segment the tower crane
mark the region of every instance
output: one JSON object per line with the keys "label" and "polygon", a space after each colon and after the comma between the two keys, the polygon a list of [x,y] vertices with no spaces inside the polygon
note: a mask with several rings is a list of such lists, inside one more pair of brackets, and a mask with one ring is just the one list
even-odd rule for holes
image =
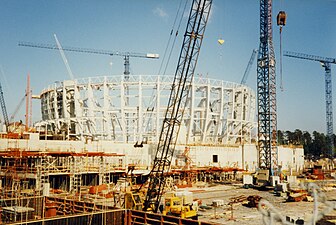
{"label": "tower crane", "polygon": [[247,66],[244,73],[243,77],[241,81],[241,84],[246,84],[246,81],[252,65],[256,55],[258,51],[257,49],[253,49],[252,53]]}
{"label": "tower crane", "polygon": [[268,170],[273,175],[277,170],[278,166],[277,143],[277,117],[276,94],[276,84],[275,61],[272,33],[272,0],[260,0],[260,41],[257,65],[257,85],[258,107],[258,133],[259,163],[259,167]]}
{"label": "tower crane", "polygon": [[320,62],[322,66],[325,70],[325,86],[326,108],[326,128],[328,140],[329,149],[328,156],[331,157],[333,156],[333,148],[334,144],[333,137],[333,121],[332,100],[332,90],[331,69],[331,64],[336,64],[336,59],[312,55],[301,53],[285,51],[284,56],[295,58],[308,60]]}
{"label": "tower crane", "polygon": [[113,56],[119,56],[124,57],[124,71],[125,79],[129,79],[130,69],[130,57],[144,58],[153,59],[157,59],[159,58],[159,54],[149,53],[143,53],[123,52],[106,50],[98,49],[84,48],[64,46],[61,47],[57,45],[51,44],[46,44],[27,42],[19,42],[18,44],[19,46],[28,47],[42,48],[46,49],[57,50],[65,51],[78,52],[84,53],[99,54]]}
{"label": "tower crane", "polygon": [[180,126],[182,122],[184,109],[186,104],[191,81],[192,81],[202,42],[212,3],[212,0],[193,0],[189,16],[177,67],[175,74],[169,99],[163,122],[154,160],[153,167],[149,176],[149,184],[144,203],[144,211],[152,210],[157,213],[163,192],[165,184],[165,173],[169,170],[174,152],[179,132]]}

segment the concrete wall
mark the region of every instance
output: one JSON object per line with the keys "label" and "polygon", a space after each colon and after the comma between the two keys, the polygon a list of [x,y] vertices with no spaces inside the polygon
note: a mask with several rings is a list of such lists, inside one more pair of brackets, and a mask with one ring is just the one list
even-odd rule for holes
{"label": "concrete wall", "polygon": [[[258,153],[256,147],[253,145],[246,145],[242,146],[190,146],[190,157],[192,161],[192,165],[201,167],[204,166],[227,167],[231,167],[242,168],[246,169],[250,171],[254,171],[257,167]],[[175,158],[183,153],[184,146],[177,146],[176,151]],[[174,163],[177,160],[173,160],[173,165]]]}
{"label": "concrete wall", "polygon": [[296,171],[300,171],[303,169],[304,165],[304,152],[303,148],[290,147],[286,146],[278,146],[278,164],[281,165],[283,170],[288,170],[292,169]]}
{"label": "concrete wall", "polygon": [[79,153],[84,152],[101,152],[110,153],[123,154],[122,161],[122,165],[134,164],[145,167],[151,162],[150,152],[151,146],[145,145],[141,148],[135,148],[133,144],[129,144],[115,143],[111,141],[100,141],[90,142],[86,143],[81,141],[74,141],[52,140],[39,140],[37,134],[32,134],[29,140],[25,139],[0,139],[0,151],[4,151],[10,148],[17,148],[21,150],[33,151],[66,152],[75,152]]}
{"label": "concrete wall", "polygon": [[[29,140],[21,139],[17,140],[11,139],[0,139],[0,150],[4,151],[9,148],[18,148],[30,151],[54,151],[77,152],[101,152],[122,154],[126,155],[122,159],[122,165],[134,164],[145,168],[152,163],[155,155],[157,145],[145,145],[140,148],[130,144],[115,143],[111,141],[96,141],[87,143],[80,141],[66,141],[38,140],[37,134],[32,134]],[[191,160],[191,165],[198,166],[236,167],[253,171],[258,167],[258,151],[255,145],[251,144],[247,144],[243,146],[189,146],[190,150],[189,156]],[[283,146],[278,146],[279,165],[281,165],[283,170],[302,170],[304,165],[304,155],[303,148],[298,148]],[[183,155],[185,151],[185,145],[177,145],[171,165],[183,166],[185,162],[185,158]]]}
{"label": "concrete wall", "polygon": [[[190,146],[190,157],[192,161],[192,165],[199,166],[199,167],[204,166],[229,167],[235,167],[248,170],[249,171],[255,171],[258,166],[258,151],[256,146],[252,144],[248,144],[250,145],[238,146]],[[279,146],[278,149],[278,159],[279,165],[281,165],[283,170],[288,170],[292,168],[294,170],[302,170],[304,165],[304,153],[303,148],[295,148],[291,147]],[[176,159],[183,154],[184,146],[177,146],[174,160],[172,161],[173,165],[176,165]],[[214,161],[217,155],[217,162]],[[181,166],[181,159],[179,163]]]}

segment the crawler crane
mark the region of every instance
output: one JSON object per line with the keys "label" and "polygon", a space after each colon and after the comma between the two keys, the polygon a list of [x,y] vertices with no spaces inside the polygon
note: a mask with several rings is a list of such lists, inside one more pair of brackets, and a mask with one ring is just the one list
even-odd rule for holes
{"label": "crawler crane", "polygon": [[193,0],[184,37],[183,43],[169,99],[167,108],[165,114],[154,161],[153,167],[150,174],[150,179],[148,188],[144,203],[143,211],[152,211],[157,212],[159,207],[160,201],[163,194],[165,183],[165,174],[170,168],[171,162],[174,152],[177,139],[179,132],[180,126],[182,122],[184,109],[186,104],[191,81],[192,81],[203,38],[206,25],[208,20],[212,2],[212,0]]}

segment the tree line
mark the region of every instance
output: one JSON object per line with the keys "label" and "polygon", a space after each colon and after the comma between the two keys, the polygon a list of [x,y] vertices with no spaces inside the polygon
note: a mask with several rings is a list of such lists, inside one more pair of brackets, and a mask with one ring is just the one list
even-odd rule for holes
{"label": "tree line", "polygon": [[[304,153],[307,158],[320,158],[328,156],[328,150],[329,137],[324,134],[325,133],[320,133],[316,131],[313,131],[312,135],[307,131],[301,131],[300,129],[296,129],[294,132],[290,131],[284,131],[278,130],[277,136],[279,145],[302,145],[304,149]],[[336,135],[335,137],[334,133],[332,137],[334,145],[333,148],[333,153],[335,154]]]}

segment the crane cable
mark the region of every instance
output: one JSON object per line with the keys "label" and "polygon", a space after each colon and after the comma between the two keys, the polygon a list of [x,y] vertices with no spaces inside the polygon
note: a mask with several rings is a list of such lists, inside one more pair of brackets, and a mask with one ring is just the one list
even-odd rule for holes
{"label": "crane cable", "polygon": [[179,4],[177,12],[172,26],[169,38],[164,52],[163,57],[159,70],[158,74],[162,73],[161,72],[162,67],[166,57],[169,45],[170,45],[170,43],[173,33],[176,22],[179,15],[179,14],[181,7],[182,1],[180,1],[180,4]]}
{"label": "crane cable", "polygon": [[[283,25],[282,23],[280,26],[279,32],[280,40],[280,89],[283,93],[284,89],[283,84],[283,73],[282,69],[283,65],[282,60],[282,51],[283,53],[282,48],[282,26],[286,25],[285,24],[285,21]],[[281,0],[280,2],[280,6],[282,10],[283,8],[284,3],[283,0]]]}
{"label": "crane cable", "polygon": [[280,87],[281,91],[284,91],[283,84],[282,67],[282,29],[286,24],[286,19],[287,15],[286,15],[285,11],[279,11],[278,15],[277,16],[277,25],[281,28],[279,29],[280,35]]}
{"label": "crane cable", "polygon": [[178,34],[178,32],[180,28],[184,13],[185,12],[188,1],[185,1],[185,4],[181,14],[178,26],[176,30],[174,39],[171,47],[167,61],[165,67],[163,74],[164,76],[166,73],[166,72],[168,65],[170,61],[171,56],[174,48],[175,44]]}
{"label": "crane cable", "polygon": [[[158,74],[159,75],[160,75],[163,64],[167,55],[168,47],[169,47],[172,36],[177,19],[179,17],[181,6],[183,1],[181,0],[175,17],[173,25],[171,30],[169,39],[167,43],[166,47],[160,67]],[[184,9],[183,10],[180,17],[179,23],[177,29],[175,33],[175,37],[172,45],[170,51],[169,56],[166,63],[164,71],[162,75],[165,75],[171,56],[178,34],[178,31],[180,27],[186,7],[188,1],[185,1]],[[149,103],[149,108],[150,106],[154,100],[154,94],[151,94],[152,98]],[[153,91],[154,93],[154,90]]]}
{"label": "crane cable", "polygon": [[[161,63],[158,73],[159,76],[160,74],[167,55],[168,49],[170,45],[173,33],[174,33],[174,28],[179,17],[180,17],[178,26],[176,30],[175,35],[169,54],[168,59],[167,59],[164,71],[162,75],[165,75],[168,66],[176,40],[178,35],[178,31],[181,25],[181,24],[186,7],[188,1],[185,1],[185,4],[183,9],[181,13],[181,15],[179,15],[181,10],[183,0],[181,0],[173,23],[171,31],[169,37]],[[147,111],[154,111],[154,107],[158,107],[156,104],[154,92],[154,88],[151,95],[151,98],[147,107]],[[147,123],[145,120],[145,130],[149,127],[151,118],[152,118],[153,113],[152,112],[148,118]]]}
{"label": "crane cable", "polygon": [[282,25],[280,28],[280,90],[283,91],[284,91],[283,82],[282,66]]}
{"label": "crane cable", "polygon": [[[180,13],[181,7],[183,1],[181,0],[176,13],[175,18],[173,23],[168,41],[163,55],[163,59],[162,59],[158,73],[159,76],[166,58],[168,49],[169,47],[176,23]],[[166,74],[166,70],[170,60],[172,50],[174,46],[176,38],[177,38],[179,28],[180,28],[181,21],[186,8],[186,3],[184,7],[184,8],[181,14],[181,16],[177,30],[175,34],[174,42],[173,43],[171,47],[170,53],[168,59],[166,63],[165,69],[162,75]],[[153,109],[156,106],[154,100],[154,88],[151,95],[151,98],[149,102],[148,109],[153,105]],[[186,2],[187,4],[187,1],[185,1]],[[149,124],[149,119],[148,122]],[[146,126],[147,127],[148,123]]]}

